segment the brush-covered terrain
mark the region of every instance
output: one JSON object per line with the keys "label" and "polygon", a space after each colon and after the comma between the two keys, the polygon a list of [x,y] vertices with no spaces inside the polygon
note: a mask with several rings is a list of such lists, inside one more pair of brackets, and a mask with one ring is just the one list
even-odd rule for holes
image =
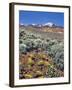
{"label": "brush-covered terrain", "polygon": [[[52,32],[54,31],[49,32],[50,30],[48,31],[44,28],[43,27],[41,31],[41,28],[25,27],[20,27],[19,36],[19,78],[22,79],[40,78],[46,78],[59,77],[63,77],[64,75],[64,50],[63,31],[61,33],[57,32]],[[52,29],[53,31],[53,28]]]}

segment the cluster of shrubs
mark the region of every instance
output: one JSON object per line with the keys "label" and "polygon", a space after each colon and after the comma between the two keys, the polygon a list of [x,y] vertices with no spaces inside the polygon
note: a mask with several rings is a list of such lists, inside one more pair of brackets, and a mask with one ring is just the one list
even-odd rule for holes
{"label": "cluster of shrubs", "polygon": [[40,49],[39,48],[45,53],[49,55],[53,60],[53,62],[57,65],[57,69],[62,70],[60,71],[64,71],[64,45],[63,41],[60,41],[48,38],[42,38],[42,36],[37,36],[36,34],[28,33],[24,30],[21,30],[19,36],[20,34],[19,39],[19,48],[20,54],[27,54],[25,53],[30,52],[36,50],[36,51]]}

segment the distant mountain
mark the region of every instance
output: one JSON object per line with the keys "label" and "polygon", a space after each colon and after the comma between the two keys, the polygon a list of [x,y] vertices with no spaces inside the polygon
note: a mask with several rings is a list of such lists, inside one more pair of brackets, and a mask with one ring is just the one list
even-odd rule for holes
{"label": "distant mountain", "polygon": [[20,26],[27,26],[36,27],[41,28],[39,27],[44,27],[57,28],[64,28],[64,27],[57,25],[51,22],[48,22],[44,24],[33,24],[35,23],[31,24],[26,25],[28,24],[20,24]]}
{"label": "distant mountain", "polygon": [[47,26],[52,27],[57,25],[51,22],[47,22],[49,23],[46,23],[42,26]]}
{"label": "distant mountain", "polygon": [[28,29],[32,30],[30,29],[37,31],[45,32],[49,32],[62,33],[64,32],[64,27],[60,26],[57,25],[51,22],[47,22],[49,23],[41,24],[20,24],[20,28],[24,28]]}

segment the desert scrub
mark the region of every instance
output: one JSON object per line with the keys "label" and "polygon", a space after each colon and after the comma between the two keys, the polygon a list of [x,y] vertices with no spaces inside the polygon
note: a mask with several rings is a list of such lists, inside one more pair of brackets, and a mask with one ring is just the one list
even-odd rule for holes
{"label": "desert scrub", "polygon": [[[42,56],[40,57],[39,58],[40,52],[39,54],[35,53],[31,54],[33,53],[32,52],[28,53],[27,57],[25,54],[23,61],[24,59],[24,62],[21,62],[22,60],[20,59],[21,64],[20,62],[20,78],[24,78],[23,77],[27,79],[28,77],[28,79],[31,78],[39,78],[44,77],[42,78],[46,77],[50,77],[48,78],[52,77],[56,77],[61,76],[61,73],[57,73],[61,71],[57,71],[60,69],[57,70],[56,66],[53,62],[51,58],[47,56],[47,53],[45,56],[45,53],[43,57],[43,52],[42,54],[41,52]],[[26,63],[25,60],[25,56],[26,58]],[[36,54],[36,58],[35,56]],[[24,63],[25,62],[25,65]]]}
{"label": "desert scrub", "polygon": [[58,77],[62,77],[64,74],[64,45],[63,41],[59,41],[55,39],[48,38],[44,38],[40,35],[39,35],[32,33],[31,33],[26,30],[25,32],[25,29],[21,29],[19,33],[20,33],[19,38],[19,55],[20,53],[19,59],[20,57],[19,62],[19,78],[21,79],[26,78],[24,79],[37,78],[41,78],[48,77],[46,78]]}
{"label": "desert scrub", "polygon": [[[52,77],[50,78],[55,77],[63,77],[63,73],[62,72],[58,72],[60,71],[58,70],[53,66],[55,65],[48,65],[48,71],[46,73],[46,77]],[[62,73],[62,74],[61,75],[61,73]]]}
{"label": "desert scrub", "polygon": [[58,68],[62,70],[64,69],[64,48],[63,43],[59,43],[61,44],[53,45],[51,48],[51,52],[50,50],[49,55],[53,58],[55,63],[56,63]]}

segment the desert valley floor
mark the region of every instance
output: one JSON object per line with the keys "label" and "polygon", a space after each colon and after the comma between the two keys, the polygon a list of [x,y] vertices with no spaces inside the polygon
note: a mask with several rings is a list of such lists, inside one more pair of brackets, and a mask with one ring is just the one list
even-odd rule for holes
{"label": "desert valley floor", "polygon": [[19,79],[25,79],[40,78],[48,78],[59,77],[63,77],[64,75],[64,29],[60,27],[42,27],[26,26],[20,26],[19,29]]}

